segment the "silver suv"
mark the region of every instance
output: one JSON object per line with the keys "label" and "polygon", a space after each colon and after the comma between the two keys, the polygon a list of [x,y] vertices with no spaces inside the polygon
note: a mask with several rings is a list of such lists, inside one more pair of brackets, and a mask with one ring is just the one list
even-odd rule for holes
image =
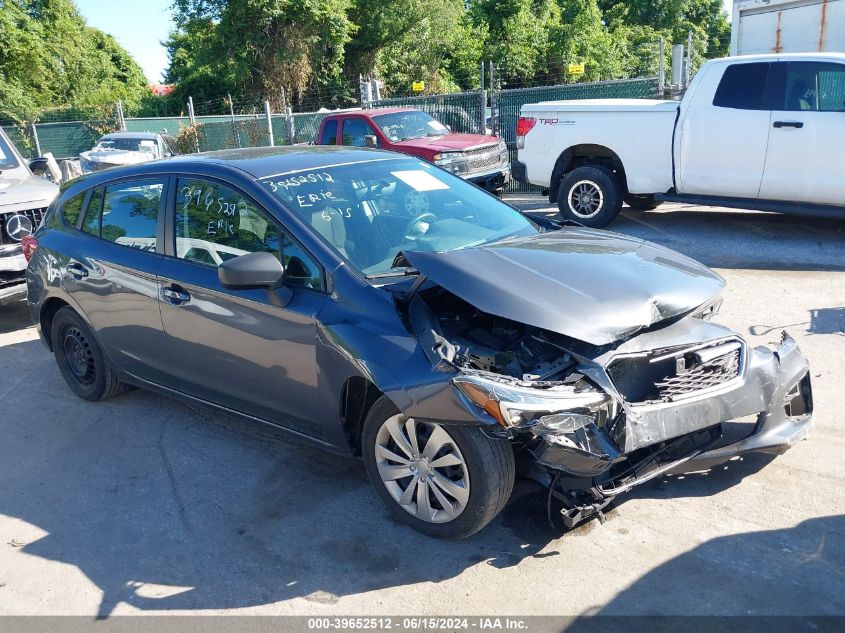
{"label": "silver suv", "polygon": [[58,193],[58,186],[34,174],[4,132],[0,128],[0,305],[26,297],[26,286],[25,273],[27,263],[22,252],[21,243],[24,238],[34,233],[42,222],[48,206]]}

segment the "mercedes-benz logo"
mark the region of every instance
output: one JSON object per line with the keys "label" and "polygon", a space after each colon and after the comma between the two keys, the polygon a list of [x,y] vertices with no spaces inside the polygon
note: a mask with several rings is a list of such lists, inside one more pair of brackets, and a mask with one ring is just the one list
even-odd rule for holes
{"label": "mercedes-benz logo", "polygon": [[13,240],[19,242],[25,237],[31,235],[33,232],[33,225],[31,220],[23,214],[16,214],[7,219],[5,227],[8,236]]}

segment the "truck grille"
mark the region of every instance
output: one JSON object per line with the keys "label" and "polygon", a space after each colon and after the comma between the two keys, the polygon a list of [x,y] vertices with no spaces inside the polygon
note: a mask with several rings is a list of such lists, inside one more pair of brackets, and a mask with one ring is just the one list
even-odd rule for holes
{"label": "truck grille", "polygon": [[659,401],[671,401],[694,396],[699,393],[722,386],[741,375],[744,355],[744,344],[741,340],[732,338],[703,345],[668,348],[652,351],[642,355],[620,357],[612,361],[607,368],[608,374],[619,392],[629,403],[639,403]]}
{"label": "truck grille", "polygon": [[31,224],[33,233],[42,223],[47,210],[46,207],[37,208],[4,213],[0,215],[0,245],[16,245],[20,243],[20,239],[14,239],[8,230],[9,224],[13,217],[18,215],[23,216],[28,219]]}
{"label": "truck grille", "polygon": [[467,161],[469,172],[483,171],[507,162],[508,161],[502,159],[502,153],[507,151],[498,144],[494,144],[463,151],[463,154]]}

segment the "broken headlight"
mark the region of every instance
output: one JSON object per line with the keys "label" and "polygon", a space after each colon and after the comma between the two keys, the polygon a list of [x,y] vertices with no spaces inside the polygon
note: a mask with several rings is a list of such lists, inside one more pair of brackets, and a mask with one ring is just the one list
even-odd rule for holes
{"label": "broken headlight", "polygon": [[579,423],[602,422],[607,416],[610,399],[605,393],[594,390],[584,390],[578,391],[572,386],[560,386],[542,390],[505,384],[476,375],[464,375],[453,379],[453,383],[469,400],[482,409],[506,428],[525,428],[540,421],[551,422],[560,413],[569,413],[578,414]]}

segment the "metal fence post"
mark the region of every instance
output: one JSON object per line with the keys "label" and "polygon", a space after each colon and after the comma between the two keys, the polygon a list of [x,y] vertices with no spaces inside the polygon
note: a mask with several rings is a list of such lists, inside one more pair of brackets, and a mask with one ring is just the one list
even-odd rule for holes
{"label": "metal fence post", "polygon": [[233,137],[233,144],[240,148],[240,144],[239,137],[237,131],[234,112],[232,99],[231,94],[227,93],[227,97],[229,105],[230,111],[231,122]]}
{"label": "metal fence post", "polygon": [[269,100],[265,100],[264,105],[265,116],[268,130],[269,142],[269,146],[274,146],[274,137],[273,132],[271,112]]}
{"label": "metal fence post", "polygon": [[189,120],[191,125],[194,125],[195,123],[194,107],[192,97],[189,96],[187,104],[188,106]]}
{"label": "metal fence post", "polygon": [[498,135],[498,105],[495,87],[495,67],[491,59],[489,62],[489,87],[491,116],[491,131],[493,135]]}
{"label": "metal fence post", "polygon": [[126,126],[122,104],[122,100],[118,100],[116,104],[117,115],[118,121],[118,126],[120,131],[126,131]]}
{"label": "metal fence post", "polygon": [[39,158],[42,154],[40,143],[35,122],[32,122],[32,131],[33,139],[35,143],[37,154]]}
{"label": "metal fence post", "polygon": [[658,93],[661,99],[664,97],[665,87],[665,41],[661,38],[659,42],[658,78]]}
{"label": "metal fence post", "polygon": [[480,63],[480,88],[479,92],[480,106],[479,118],[480,132],[484,133],[486,126],[487,93],[485,87],[485,66],[483,60]]}
{"label": "metal fence post", "polygon": [[294,121],[291,107],[286,107],[285,112],[285,122],[286,140],[288,145],[293,145],[295,136]]}
{"label": "metal fence post", "polygon": [[692,31],[690,30],[688,31],[687,52],[684,77],[684,86],[688,87],[691,80],[692,50],[692,44],[693,40],[692,35]]}

